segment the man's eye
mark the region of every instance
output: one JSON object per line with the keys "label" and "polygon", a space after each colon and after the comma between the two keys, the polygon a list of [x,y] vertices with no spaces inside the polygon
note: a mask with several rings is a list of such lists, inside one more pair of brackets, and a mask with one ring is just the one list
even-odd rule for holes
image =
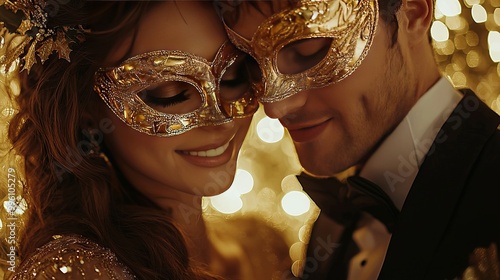
{"label": "man's eye", "polygon": [[320,54],[325,53],[325,50],[328,50],[331,44],[332,39],[328,38],[314,38],[310,39],[306,39],[295,42],[289,45],[295,49],[297,55],[304,57],[312,57],[317,56]]}
{"label": "man's eye", "polygon": [[323,60],[323,58],[327,55],[331,45],[332,39],[328,38],[313,38],[311,39],[306,39],[294,42],[282,48],[278,54],[278,68],[281,73],[286,74],[295,74],[303,72],[313,67]]}
{"label": "man's eye", "polygon": [[220,82],[220,86],[223,87],[227,87],[232,88],[237,87],[243,84],[247,84],[249,79],[247,74],[245,70],[240,68],[236,74],[235,76],[229,77],[224,76],[222,80]]}

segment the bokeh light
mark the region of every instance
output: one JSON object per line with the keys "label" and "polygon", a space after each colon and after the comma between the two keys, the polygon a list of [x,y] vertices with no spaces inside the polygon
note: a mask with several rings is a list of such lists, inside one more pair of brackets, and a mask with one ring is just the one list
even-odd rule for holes
{"label": "bokeh light", "polygon": [[300,183],[294,174],[290,174],[292,175],[289,175],[284,178],[283,179],[281,183],[281,188],[283,192],[297,191],[301,191],[302,189],[302,187]]}
{"label": "bokeh light", "polygon": [[459,15],[461,12],[461,5],[459,1],[457,0],[437,0],[436,3],[436,9],[438,9],[443,16],[451,17]]}
{"label": "bokeh light", "polygon": [[254,185],[254,181],[253,177],[250,172],[247,171],[243,169],[237,169],[234,180],[231,186],[228,191],[231,191],[241,195],[247,193],[251,191]]}
{"label": "bokeh light", "polygon": [[488,39],[489,53],[491,58],[493,62],[500,62],[500,32],[496,31],[490,31],[488,35]]}
{"label": "bokeh light", "polygon": [[268,143],[275,143],[283,139],[284,133],[284,129],[283,127],[277,119],[272,119],[268,117],[264,117],[258,122],[257,127],[257,133],[260,139],[265,142]]}
{"label": "bokeh light", "polygon": [[444,42],[448,40],[449,38],[449,33],[448,29],[444,23],[440,21],[434,21],[431,27],[431,36],[433,37],[435,41],[440,42]]}
{"label": "bokeh light", "polygon": [[[444,23],[448,30],[448,39],[445,41],[444,30],[441,24],[433,23],[438,31],[431,32],[437,62],[443,74],[457,87],[471,88],[486,104],[494,104],[500,90],[500,68],[498,64],[500,60],[500,0],[436,0],[435,21]],[[500,112],[497,107],[491,106],[495,111]]]}
{"label": "bokeh light", "polygon": [[309,211],[310,207],[310,200],[308,196],[304,193],[300,191],[290,191],[283,196],[281,203],[283,210],[288,214],[292,216],[299,216]]}
{"label": "bokeh light", "polygon": [[474,4],[476,5],[473,5],[471,11],[473,20],[477,23],[482,23],[487,21],[487,13],[484,7],[478,4]]}
{"label": "bokeh light", "polygon": [[233,182],[227,191],[221,194],[214,196],[209,197],[210,203],[214,209],[221,213],[227,214],[231,214],[236,212],[240,210],[243,206],[243,202],[240,195],[248,193],[252,190],[254,185],[254,181],[253,177],[250,172],[240,168],[235,171],[236,173]]}
{"label": "bokeh light", "polygon": [[243,206],[243,202],[241,198],[237,195],[234,193],[231,192],[227,193],[223,193],[219,195],[210,197],[210,201],[213,208],[219,212],[225,214],[231,214],[236,212],[240,210]]}

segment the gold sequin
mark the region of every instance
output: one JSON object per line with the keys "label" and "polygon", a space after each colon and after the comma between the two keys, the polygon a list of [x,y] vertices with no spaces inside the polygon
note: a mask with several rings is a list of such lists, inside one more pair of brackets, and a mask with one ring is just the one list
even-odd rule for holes
{"label": "gold sequin", "polygon": [[476,248],[472,254],[471,259],[472,265],[466,269],[462,278],[464,280],[481,280],[500,279],[500,260],[498,259],[497,248],[495,244],[491,244],[488,248]]}
{"label": "gold sequin", "polygon": [[106,279],[137,279],[128,268],[119,261],[113,252],[81,236],[72,235],[68,236],[55,235],[53,240],[40,248],[28,259],[27,259],[17,271],[12,280],[51,279],[96,279],[102,277],[106,277]]}

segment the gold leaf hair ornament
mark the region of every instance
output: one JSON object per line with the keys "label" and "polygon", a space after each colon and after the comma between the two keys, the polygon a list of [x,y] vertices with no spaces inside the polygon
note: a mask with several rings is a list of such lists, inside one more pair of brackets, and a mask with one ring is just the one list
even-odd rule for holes
{"label": "gold leaf hair ornament", "polygon": [[21,71],[26,70],[29,72],[31,68],[37,61],[36,55],[42,64],[48,59],[51,54],[57,53],[60,60],[62,58],[70,62],[70,57],[71,47],[84,41],[84,35],[85,31],[82,26],[59,26],[47,27],[52,13],[57,12],[58,7],[49,6],[45,0],[0,0],[0,36],[2,40],[1,48],[5,48],[5,38],[16,39],[20,43],[11,44],[5,49],[3,54],[0,58],[0,63],[3,71],[8,71],[14,62],[18,61]]}

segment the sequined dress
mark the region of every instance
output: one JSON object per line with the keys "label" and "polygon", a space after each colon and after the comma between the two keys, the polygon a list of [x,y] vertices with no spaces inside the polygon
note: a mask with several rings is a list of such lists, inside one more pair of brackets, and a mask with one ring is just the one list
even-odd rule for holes
{"label": "sequined dress", "polygon": [[18,272],[11,280],[46,279],[136,279],[129,269],[119,261],[113,252],[107,248],[101,246],[79,235],[68,235],[64,236],[54,236],[50,242],[37,249],[37,252],[33,255],[20,267]]}
{"label": "sequined dress", "polygon": [[[295,279],[290,272],[291,261],[288,254],[289,248],[280,233],[259,219],[248,217],[236,219],[228,219],[217,216],[205,216],[207,222],[207,235],[219,252],[233,260],[213,268],[227,279],[248,280],[270,280]],[[53,236],[50,242],[41,247],[18,268],[12,280],[59,279],[141,279],[134,275],[130,269],[119,261],[115,254],[109,249],[99,245],[92,241],[79,235]]]}

